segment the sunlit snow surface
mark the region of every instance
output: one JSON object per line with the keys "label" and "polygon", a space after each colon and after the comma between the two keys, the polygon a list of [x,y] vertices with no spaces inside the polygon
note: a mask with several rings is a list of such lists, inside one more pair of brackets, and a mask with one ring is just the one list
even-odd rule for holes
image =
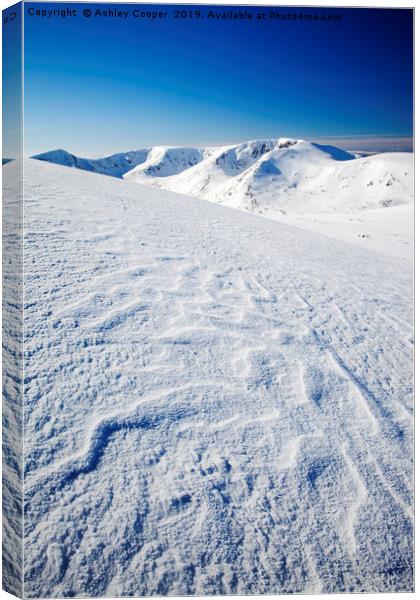
{"label": "sunlit snow surface", "polygon": [[368,591],[407,591],[413,589],[412,534],[412,276],[410,262],[222,206],[80,170],[29,160],[25,163],[25,460],[25,595],[30,596],[73,596]]}

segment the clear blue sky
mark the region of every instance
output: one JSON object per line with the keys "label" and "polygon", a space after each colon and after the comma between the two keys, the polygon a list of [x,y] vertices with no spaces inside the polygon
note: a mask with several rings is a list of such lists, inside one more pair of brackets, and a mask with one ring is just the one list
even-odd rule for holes
{"label": "clear blue sky", "polygon": [[15,158],[22,155],[22,59],[21,55],[22,39],[22,28],[21,5],[14,5],[2,11],[3,24],[2,33],[2,105],[2,134],[3,158]]}
{"label": "clear blue sky", "polygon": [[[170,16],[166,20],[146,21],[130,17],[126,19],[99,17],[84,18],[81,12],[86,7],[124,9],[123,5],[59,3],[55,4],[27,3],[25,8],[25,99],[26,155],[60,147],[83,156],[100,155],[158,144],[178,145],[217,144],[262,137],[286,136],[312,138],[331,136],[399,136],[412,134],[412,14],[411,10],[377,9],[280,9],[292,13],[341,14],[341,23],[289,21],[271,22],[257,21],[177,20]],[[30,8],[67,8],[78,9],[78,17],[44,19],[26,14]],[[262,7],[246,8],[256,16]],[[160,7],[173,13],[174,5]],[[205,15],[210,7],[197,6]],[[124,5],[131,10],[140,6]]]}

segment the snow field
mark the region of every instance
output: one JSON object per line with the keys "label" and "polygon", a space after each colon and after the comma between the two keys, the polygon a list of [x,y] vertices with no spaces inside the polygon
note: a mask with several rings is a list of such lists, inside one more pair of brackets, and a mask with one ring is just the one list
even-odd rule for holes
{"label": "snow field", "polygon": [[412,273],[408,262],[219,205],[78,170],[27,159],[25,163],[25,592],[28,597],[366,591],[409,591],[413,588],[412,515]]}

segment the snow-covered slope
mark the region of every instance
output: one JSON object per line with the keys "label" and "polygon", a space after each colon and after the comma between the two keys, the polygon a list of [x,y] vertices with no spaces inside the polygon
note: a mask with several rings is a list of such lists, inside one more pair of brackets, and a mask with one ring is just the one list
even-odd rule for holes
{"label": "snow-covered slope", "polygon": [[61,149],[51,151],[33,156],[32,158],[61,165],[120,178],[140,164],[144,173],[151,177],[164,177],[177,174],[199,162],[212,151],[204,148],[171,147],[157,146],[149,148],[123,153],[119,153],[103,158],[82,158]]}
{"label": "snow-covered slope", "polygon": [[25,592],[28,597],[366,591],[403,591],[413,590],[413,526],[412,281],[409,263],[223,206],[74,169],[28,160],[25,165],[25,511]]}
{"label": "snow-covered slope", "polygon": [[332,146],[285,138],[252,141],[224,147],[193,148],[185,147],[157,147],[116,155],[102,159],[81,159],[60,149],[33,158],[123,178],[127,181],[155,186],[219,203],[235,208],[254,212],[277,219],[285,215],[295,215],[323,213],[347,213],[411,203],[413,199],[413,155],[408,153],[390,153],[363,157]]}
{"label": "snow-covered slope", "polygon": [[176,175],[196,165],[203,160],[209,151],[205,149],[182,147],[170,148],[172,147],[160,147],[158,146],[151,149],[146,160],[141,166],[141,172],[146,176],[152,178],[158,178]]}
{"label": "snow-covered slope", "polygon": [[150,184],[170,190],[225,204],[232,207],[256,212],[275,218],[283,214],[302,214],[326,212],[349,212],[408,203],[413,200],[413,156],[408,153],[381,154],[368,157],[360,157],[331,146],[320,145],[300,140],[279,139],[249,142],[235,146],[214,149],[202,160],[195,165],[175,174],[169,174],[165,177],[158,177],[143,165],[138,166],[124,175],[124,179],[144,184]]}
{"label": "snow-covered slope", "polygon": [[61,149],[59,149],[36,155],[32,158],[56,164],[71,167],[115,177],[121,177],[130,170],[140,164],[145,162],[150,152],[150,149],[144,149],[122,153],[115,154],[108,157],[96,159],[81,158]]}
{"label": "snow-covered slope", "polygon": [[414,260],[414,207],[413,203],[386,207],[378,209],[353,211],[346,213],[313,213],[275,217],[281,222],[323,234],[335,239],[343,240],[370,250],[376,251],[384,254]]}

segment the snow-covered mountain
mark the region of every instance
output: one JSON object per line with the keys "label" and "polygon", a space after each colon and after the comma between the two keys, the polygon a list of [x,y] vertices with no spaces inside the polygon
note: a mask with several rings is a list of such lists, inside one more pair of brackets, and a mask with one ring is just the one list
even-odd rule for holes
{"label": "snow-covered mountain", "polygon": [[150,160],[147,169],[143,163],[124,175],[125,180],[154,185],[166,189],[221,203],[228,206],[274,216],[278,214],[294,214],[328,212],[346,212],[409,203],[413,196],[413,156],[407,153],[384,154],[362,157],[331,146],[320,145],[301,140],[280,139],[248,142],[244,144],[214,149],[196,164],[178,173],[157,177],[150,169]]}
{"label": "snow-covered mountain", "polygon": [[139,166],[146,178],[150,178],[150,181],[155,178],[164,178],[177,175],[195,166],[202,161],[211,153],[211,150],[203,148],[181,147],[168,147],[158,146],[151,149],[148,153],[147,160]]}
{"label": "snow-covered mountain", "polygon": [[[25,352],[25,593],[27,597],[152,596],[285,593],[413,591],[413,506],[412,271],[409,262],[223,206],[159,189],[27,159],[25,163],[25,250],[24,254]],[[236,170],[237,151],[220,158],[221,172]],[[17,342],[5,331],[4,350],[12,356]],[[245,147],[241,159],[250,166],[260,159]],[[5,204],[16,202],[14,188],[5,186]],[[17,241],[12,229],[5,238],[7,253]],[[255,153],[261,157],[274,151],[259,145]],[[6,385],[16,385],[6,370]],[[318,154],[320,167],[330,159]],[[13,162],[2,168],[13,175]],[[349,166],[354,160],[335,161]]]}
{"label": "snow-covered mountain", "polygon": [[282,215],[293,215],[313,213],[345,213],[411,203],[413,196],[413,155],[409,153],[395,153],[379,154],[365,157],[331,146],[285,138],[257,140],[229,146],[200,148],[184,147],[157,147],[115,155],[102,159],[82,159],[61,150],[35,156],[39,159],[122,178],[127,181],[155,186],[275,218]]}
{"label": "snow-covered mountain", "polygon": [[36,155],[32,158],[51,163],[66,166],[110,176],[117,177],[121,177],[130,170],[140,164],[145,162],[151,149],[144,149],[123,153],[119,153],[103,158],[96,159],[82,158],[61,149],[51,151]]}

